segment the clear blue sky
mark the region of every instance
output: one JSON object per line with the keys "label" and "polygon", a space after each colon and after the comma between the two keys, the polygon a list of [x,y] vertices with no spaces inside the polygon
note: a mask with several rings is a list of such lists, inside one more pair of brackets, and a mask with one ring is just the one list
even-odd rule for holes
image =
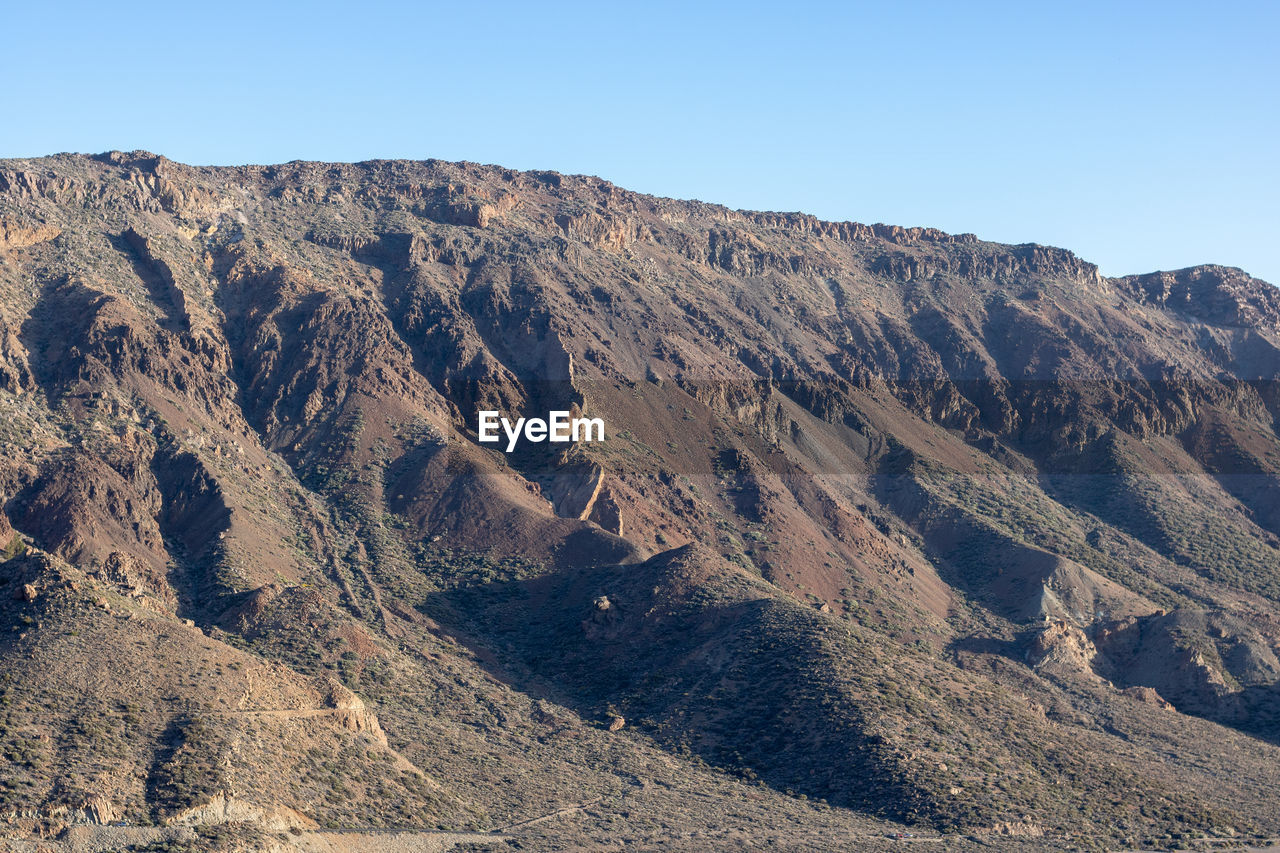
{"label": "clear blue sky", "polygon": [[0,156],[143,148],[199,164],[437,157],[600,175],[630,189],[757,209],[806,211],[825,218],[939,227],[1008,242],[1032,241],[1069,247],[1113,275],[1209,262],[1235,265],[1280,284],[1280,2],[701,3],[181,3],[9,4],[0,67],[5,91]]}

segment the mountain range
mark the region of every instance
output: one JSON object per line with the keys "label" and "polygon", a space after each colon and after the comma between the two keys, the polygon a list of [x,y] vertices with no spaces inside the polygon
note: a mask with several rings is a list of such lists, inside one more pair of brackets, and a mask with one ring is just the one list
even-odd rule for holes
{"label": "mountain range", "polygon": [[[0,161],[0,782],[0,826],[13,850],[569,850],[900,849],[902,835],[945,849],[1115,849],[1280,836],[1280,291],[1229,266],[1109,278],[1065,249],[648,197],[595,178],[434,161],[193,168],[144,151]],[[479,442],[479,411],[533,419],[557,410],[603,421],[603,442]]]}

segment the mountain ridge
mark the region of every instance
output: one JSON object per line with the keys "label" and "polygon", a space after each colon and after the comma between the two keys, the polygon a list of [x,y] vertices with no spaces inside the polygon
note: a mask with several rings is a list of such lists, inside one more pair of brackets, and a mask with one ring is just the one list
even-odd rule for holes
{"label": "mountain ridge", "polygon": [[[1034,242],[1009,244],[983,239],[970,232],[952,233],[929,226],[902,226],[883,223],[866,223],[850,220],[828,220],[800,211],[737,209],[700,200],[651,195],[623,189],[600,177],[583,173],[565,174],[537,169],[521,171],[526,176],[552,176],[556,179],[567,179],[659,203],[666,202],[720,214],[719,218],[739,217],[741,221],[762,225],[791,228],[844,240],[875,237],[899,244],[921,242],[995,245],[1041,255],[1046,260],[1060,259],[1063,269],[1078,265],[1085,275],[1098,266],[1082,259],[1069,249]],[[167,163],[196,170],[239,170],[265,172],[290,167],[330,168],[335,166],[360,167],[373,169],[411,164],[430,169],[442,166],[505,173],[517,171],[495,164],[435,159],[415,160],[376,158],[337,164],[323,161],[296,160],[275,164],[246,164],[238,166],[187,166],[146,150],[121,151],[113,150],[97,154],[64,152],[40,157],[0,159],[0,164],[16,166],[61,158],[85,158],[113,164],[143,165],[153,170]],[[1241,268],[1213,263],[1203,263],[1180,268],[1106,277],[1112,280],[1133,280],[1169,274],[1176,276],[1215,271],[1237,273],[1253,279]],[[16,169],[8,169],[6,189],[30,179],[18,175]],[[28,185],[29,192],[36,188],[33,183]]]}

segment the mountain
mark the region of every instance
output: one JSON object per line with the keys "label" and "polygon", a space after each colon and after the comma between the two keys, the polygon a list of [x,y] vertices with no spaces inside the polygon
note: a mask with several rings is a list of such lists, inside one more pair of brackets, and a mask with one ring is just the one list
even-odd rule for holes
{"label": "mountain", "polygon": [[[1061,248],[1002,245],[928,229],[842,223],[642,196],[595,178],[434,161],[193,168],[144,152],[0,161],[0,752],[0,812],[13,849],[565,849],[897,849],[891,834],[943,835],[942,848],[1087,849],[1280,835],[1280,618],[1280,292],[1236,269],[1212,266],[1113,279]],[[538,419],[558,411],[603,422],[604,441],[482,443],[479,412]]]}

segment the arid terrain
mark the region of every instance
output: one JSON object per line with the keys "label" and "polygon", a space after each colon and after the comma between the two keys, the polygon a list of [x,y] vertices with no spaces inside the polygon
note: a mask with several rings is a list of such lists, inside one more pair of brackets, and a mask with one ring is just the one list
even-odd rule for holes
{"label": "arid terrain", "polygon": [[[1112,279],[1064,249],[647,197],[595,178],[434,161],[190,168],[144,152],[0,161],[0,830],[13,850],[576,850],[903,849],[1125,849],[1256,842],[1280,831],[1280,291],[1236,269],[1212,266]],[[535,418],[560,409],[603,419],[605,442],[503,447],[476,441],[479,409]]]}

